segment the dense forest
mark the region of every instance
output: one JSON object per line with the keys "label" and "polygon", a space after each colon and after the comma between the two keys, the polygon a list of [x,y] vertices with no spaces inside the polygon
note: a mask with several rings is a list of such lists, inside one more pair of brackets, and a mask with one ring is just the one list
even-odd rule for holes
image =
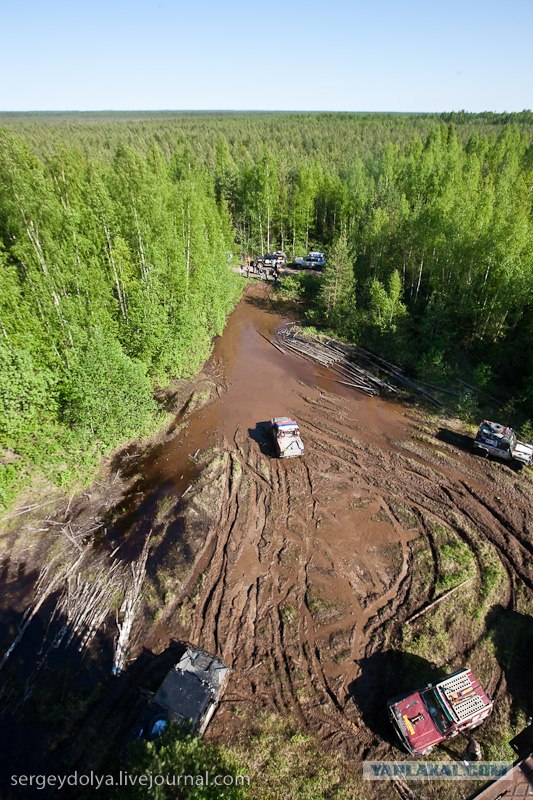
{"label": "dense forest", "polygon": [[15,491],[21,476],[37,464],[52,480],[68,482],[91,467],[102,454],[121,441],[150,429],[158,410],[153,398],[154,384],[165,384],[172,376],[190,376],[209,354],[213,335],[221,333],[227,316],[239,295],[236,277],[227,269],[233,241],[230,217],[215,199],[213,183],[204,170],[189,164],[167,163],[155,145],[146,156],[126,144],[119,145],[107,164],[91,159],[65,144],[47,158],[38,158],[22,139],[4,131],[0,140],[0,263],[2,272],[0,358],[0,434],[4,452],[2,467],[3,502]]}
{"label": "dense forest", "polygon": [[439,376],[461,363],[479,386],[504,386],[512,406],[533,419],[533,287],[532,248],[533,122],[532,112],[504,115],[459,113],[444,115],[299,114],[0,114],[0,267],[2,271],[0,358],[1,497],[5,503],[35,464],[55,480],[65,480],[122,440],[150,428],[156,411],[152,387],[193,373],[208,354],[212,336],[220,332],[239,294],[238,280],[227,267],[232,258],[280,247],[291,257],[322,248],[330,261],[308,312],[309,321],[376,348],[412,370]]}

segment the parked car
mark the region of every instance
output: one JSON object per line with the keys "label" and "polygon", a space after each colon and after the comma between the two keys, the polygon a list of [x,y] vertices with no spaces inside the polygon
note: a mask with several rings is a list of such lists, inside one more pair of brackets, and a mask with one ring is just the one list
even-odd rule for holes
{"label": "parked car", "polygon": [[492,455],[510,462],[519,470],[524,466],[531,466],[533,462],[533,445],[519,441],[513,429],[485,419],[480,425],[473,443],[474,450],[480,451],[486,455]]}
{"label": "parked car", "polygon": [[313,251],[309,253],[307,257],[306,256],[306,261],[311,265],[317,268],[320,268],[326,265],[326,260],[324,254],[320,252]]}
{"label": "parked car", "polygon": [[276,257],[278,266],[285,266],[287,262],[286,255],[284,251],[276,251],[272,254]]}
{"label": "parked car", "polygon": [[273,267],[280,264],[280,260],[278,257],[279,250],[275,252],[271,252],[259,258],[258,262],[262,263],[266,267]]}
{"label": "parked car", "polygon": [[304,454],[304,445],[301,437],[298,423],[294,419],[287,417],[276,417],[271,420],[271,432],[274,444],[276,455],[281,458],[294,457],[300,456]]}
{"label": "parked car", "polygon": [[160,735],[171,721],[190,726],[193,732],[204,733],[213,715],[227,683],[229,669],[216,657],[202,650],[188,646],[185,652],[177,664],[169,671],[164,680],[139,718],[134,731],[134,738],[153,739]]}
{"label": "parked car", "polygon": [[306,259],[302,257],[297,257],[296,259],[295,257],[291,263],[292,265],[293,266],[297,268],[305,268],[308,266],[306,262]]}
{"label": "parked car", "polygon": [[481,685],[469,669],[462,669],[434,684],[428,684],[424,689],[392,699],[388,703],[388,710],[391,721],[405,749],[412,754],[422,755],[428,753],[439,744],[463,731],[471,730],[479,726],[489,715],[493,708],[493,702]]}
{"label": "parked car", "polygon": [[293,265],[298,268],[313,269],[320,269],[326,264],[326,260],[324,254],[312,251],[305,257],[294,258]]}

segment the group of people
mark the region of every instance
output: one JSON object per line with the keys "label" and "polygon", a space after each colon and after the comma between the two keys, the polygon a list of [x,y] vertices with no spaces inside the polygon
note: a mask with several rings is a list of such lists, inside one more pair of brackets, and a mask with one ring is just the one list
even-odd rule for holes
{"label": "group of people", "polygon": [[246,272],[246,277],[250,279],[250,274],[258,274],[261,281],[265,280],[268,281],[270,273],[271,275],[275,286],[277,286],[279,281],[279,269],[277,265],[275,265],[271,272],[259,262],[257,263],[246,256],[246,264],[241,264],[239,267],[239,272],[242,277]]}

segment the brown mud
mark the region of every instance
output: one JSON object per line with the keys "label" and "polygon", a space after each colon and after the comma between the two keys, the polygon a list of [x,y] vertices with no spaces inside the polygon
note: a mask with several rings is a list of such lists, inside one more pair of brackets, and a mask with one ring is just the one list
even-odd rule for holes
{"label": "brown mud", "polygon": [[[224,465],[223,500],[174,607],[149,631],[144,645],[157,652],[178,637],[218,652],[234,669],[227,698],[210,732],[222,740],[233,726],[241,728],[240,704],[292,714],[303,726],[352,757],[391,747],[381,739],[382,723],[367,724],[388,691],[394,692],[395,669],[386,661],[375,671],[372,657],[386,646],[401,647],[401,623],[439,594],[437,581],[442,569],[431,526],[438,525],[452,532],[468,547],[475,564],[474,583],[463,591],[459,603],[475,605],[477,596],[485,591],[482,574],[486,566],[478,551],[488,545],[504,573],[493,600],[509,610],[514,609],[516,580],[528,591],[533,588],[531,478],[472,455],[469,441],[453,429],[437,429],[407,406],[381,398],[368,398],[336,383],[326,368],[275,350],[267,341],[282,322],[264,288],[249,292],[230,319],[224,335],[216,342],[213,359],[225,377],[225,391],[213,404],[193,414],[184,439],[164,446],[157,463],[167,481],[180,472],[185,449],[223,448],[229,455]],[[284,461],[273,459],[263,422],[282,413],[299,419],[307,451],[303,459]],[[479,634],[447,621],[452,647],[435,659],[441,668],[457,668],[474,652]],[[497,663],[490,665],[481,660],[479,668],[493,693],[501,688],[502,673]],[[415,552],[423,547],[429,555],[428,582],[423,586],[415,570]]]}
{"label": "brown mud", "polygon": [[[277,350],[267,341],[283,322],[264,285],[249,288],[216,343],[206,372],[213,390],[209,404],[177,416],[163,440],[147,449],[134,446],[122,450],[109,467],[118,487],[106,505],[100,492],[101,543],[136,558],[149,531],[155,537],[148,567],[154,593],[132,653],[166,651],[173,640],[187,641],[219,654],[232,668],[228,691],[207,735],[222,742],[246,734],[246,722],[263,710],[292,716],[300,727],[351,759],[385,756],[394,741],[382,717],[386,698],[400,689],[396,682],[412,677],[400,652],[407,640],[412,644],[410,658],[429,670],[450,671],[471,662],[496,697],[505,694],[508,683],[496,656],[490,661],[483,649],[487,616],[497,603],[503,614],[518,614],[530,601],[533,588],[532,476],[472,455],[469,442],[454,421],[438,421],[415,408],[380,397],[369,398],[335,382],[328,369]],[[415,624],[418,637],[407,635],[408,617],[438,597],[445,565],[441,536],[466,547],[473,578],[449,611],[439,609],[448,642],[427,654],[421,647],[429,613]],[[304,458],[284,461],[272,457],[265,422],[280,414],[298,418],[306,450]],[[90,500],[81,496],[68,505],[79,522]]]}

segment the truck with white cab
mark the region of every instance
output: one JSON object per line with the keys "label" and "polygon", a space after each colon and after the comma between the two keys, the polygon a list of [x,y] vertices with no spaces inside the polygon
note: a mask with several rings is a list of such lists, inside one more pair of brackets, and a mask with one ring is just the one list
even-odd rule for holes
{"label": "truck with white cab", "polygon": [[519,470],[524,466],[531,466],[533,462],[533,445],[519,440],[514,430],[511,428],[495,422],[484,420],[480,425],[473,443],[474,450],[482,453],[486,456],[490,455],[511,462],[514,467]]}

